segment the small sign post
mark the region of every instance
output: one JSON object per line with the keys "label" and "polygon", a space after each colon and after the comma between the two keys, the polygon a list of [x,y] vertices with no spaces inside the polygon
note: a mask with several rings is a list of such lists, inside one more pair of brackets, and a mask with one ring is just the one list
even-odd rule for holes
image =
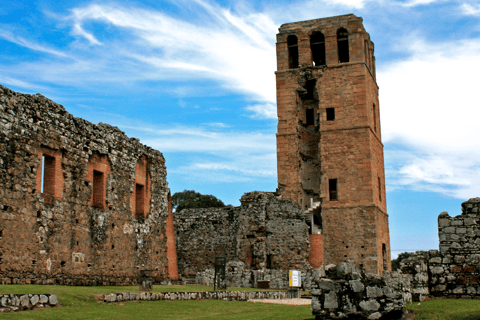
{"label": "small sign post", "polygon": [[290,270],[289,273],[289,290],[291,294],[290,298],[298,298],[302,295],[299,294],[299,289],[301,286],[301,271],[295,270]]}

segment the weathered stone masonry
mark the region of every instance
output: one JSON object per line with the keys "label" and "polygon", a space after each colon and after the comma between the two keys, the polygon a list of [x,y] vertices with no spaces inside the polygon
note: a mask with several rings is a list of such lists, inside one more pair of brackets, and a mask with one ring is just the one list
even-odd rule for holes
{"label": "weathered stone masonry", "polygon": [[103,123],[96,125],[72,116],[60,105],[40,95],[19,94],[0,85],[0,283],[13,283],[72,284],[77,285],[136,284],[140,270],[152,270],[153,277],[158,281],[168,277],[166,222],[168,214],[168,192],[165,161],[161,153],[141,144],[138,139],[129,138],[117,128]]}
{"label": "weathered stone masonry", "polygon": [[227,284],[233,286],[256,287],[258,280],[269,280],[272,288],[288,288],[288,270],[302,270],[304,278],[304,287],[312,287],[315,276],[318,280],[322,271],[312,269],[308,263],[309,246],[308,229],[301,211],[300,207],[289,201],[279,200],[274,193],[254,191],[243,195],[240,201],[242,206],[236,207],[198,209],[186,209],[175,213],[176,245],[177,249],[179,273],[185,277],[197,277],[197,282],[212,285],[214,260],[216,256],[227,256]]}
{"label": "weathered stone masonry", "polygon": [[413,279],[412,284],[412,293],[415,299],[421,300],[429,294],[439,297],[460,298],[480,298],[480,198],[472,198],[462,204],[462,214],[455,217],[450,217],[447,212],[440,213],[438,220],[440,250],[431,250],[427,252],[419,252],[401,262],[401,269],[403,273],[411,274]]}
{"label": "weathered stone masonry", "polygon": [[289,199],[301,206],[310,229],[311,248],[309,262],[314,268],[332,263],[337,264],[346,259],[351,259],[370,272],[379,273],[390,269],[390,243],[386,208],[383,148],[381,137],[378,92],[375,73],[374,45],[362,24],[363,19],[350,14],[341,16],[283,24],[277,35],[277,69],[276,74],[278,122],[277,147],[278,186],[283,199]]}

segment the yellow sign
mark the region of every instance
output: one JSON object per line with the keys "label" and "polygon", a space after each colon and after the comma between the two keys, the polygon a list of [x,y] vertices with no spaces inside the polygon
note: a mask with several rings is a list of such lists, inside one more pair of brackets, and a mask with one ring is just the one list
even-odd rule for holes
{"label": "yellow sign", "polygon": [[294,270],[290,270],[289,273],[289,286],[292,287],[301,287],[301,271]]}

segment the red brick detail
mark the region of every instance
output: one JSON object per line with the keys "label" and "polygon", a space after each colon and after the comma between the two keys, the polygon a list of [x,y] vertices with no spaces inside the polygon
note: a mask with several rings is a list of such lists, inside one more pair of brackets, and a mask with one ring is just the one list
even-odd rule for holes
{"label": "red brick detail", "polygon": [[[63,181],[62,158],[62,154],[60,150],[56,150],[41,146],[39,154],[38,152],[39,164],[37,169],[36,182],[36,193],[42,193],[45,200],[45,204],[49,205],[53,204],[53,199],[61,200],[63,192]],[[43,192],[42,191],[42,173],[44,173]]]}
{"label": "red brick detail", "polygon": [[168,195],[168,199],[169,213],[166,222],[167,249],[168,267],[168,272],[169,278],[174,279],[178,279],[179,275],[178,274],[177,257],[175,241],[175,235],[173,217],[171,197],[170,192]]}
{"label": "red brick detail", "polygon": [[87,182],[92,183],[92,192],[91,197],[89,202],[89,206],[100,208],[106,210],[106,182],[111,169],[108,158],[107,156],[94,153],[89,157],[88,162]]}
{"label": "red brick detail", "polygon": [[131,195],[130,202],[132,206],[132,214],[134,217],[143,216],[144,218],[148,217],[150,207],[151,191],[151,183],[150,178],[147,158],[143,155],[137,162],[136,167],[134,185],[133,191]]}
{"label": "red brick detail", "polygon": [[460,273],[462,270],[463,269],[459,266],[453,266],[451,270],[452,273]]}
{"label": "red brick detail", "polygon": [[322,234],[311,234],[310,236],[309,234],[310,240],[310,251],[308,260],[310,265],[311,266],[315,268],[320,268],[323,264],[323,247]]}
{"label": "red brick detail", "polygon": [[464,271],[470,273],[474,272],[475,271],[475,267],[471,266],[464,266]]}

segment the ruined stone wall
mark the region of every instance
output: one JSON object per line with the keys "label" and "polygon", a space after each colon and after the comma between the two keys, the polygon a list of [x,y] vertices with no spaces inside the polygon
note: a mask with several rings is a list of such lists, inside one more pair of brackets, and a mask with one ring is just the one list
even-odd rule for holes
{"label": "ruined stone wall", "polygon": [[[322,264],[339,263],[345,258],[352,259],[371,272],[381,273],[385,270],[391,270],[388,219],[386,209],[383,146],[381,142],[379,104],[372,42],[362,23],[362,18],[350,15],[283,24],[277,35],[277,70],[276,75],[278,123],[277,152],[278,186],[283,199],[288,199],[299,205],[305,211],[314,203],[320,202],[320,207],[315,211],[320,215],[319,223],[310,230],[320,230],[323,238],[315,243],[324,247],[314,249],[319,253],[323,250]],[[322,63],[315,63],[314,52],[319,45],[311,42],[320,32],[323,36],[325,59]],[[341,52],[337,36],[340,30],[347,32],[349,61],[341,61]],[[298,65],[292,64],[294,53],[298,51]],[[290,39],[296,39],[297,45],[289,43]],[[329,190],[336,180],[336,190]]]}
{"label": "ruined stone wall", "polygon": [[280,272],[282,280],[275,280],[282,289],[288,276],[286,271],[293,269],[304,270],[308,269],[309,244],[308,229],[299,207],[289,201],[280,200],[272,193],[254,191],[243,195],[241,199],[241,207],[235,207],[198,209],[185,209],[175,214],[175,219],[179,273],[185,277],[191,277],[206,271],[208,273],[198,276],[205,278],[207,282],[213,279],[214,260],[216,256],[226,256],[229,266],[227,278],[230,285],[234,283],[246,286],[256,286],[256,280],[263,280],[260,276],[255,276],[252,272],[256,270],[273,270]]}
{"label": "ruined stone wall", "polygon": [[312,297],[312,312],[316,319],[395,319],[401,319],[406,302],[412,299],[410,291],[410,281],[408,277],[404,275],[396,273],[384,272],[383,278],[376,274],[366,273],[356,267],[355,263],[348,260],[337,265],[330,265],[326,267],[326,276],[318,281],[319,288],[311,291]]}
{"label": "ruined stone wall", "polygon": [[440,245],[440,250],[431,250],[427,252],[418,252],[400,263],[402,272],[410,274],[416,282],[415,287],[420,288],[417,293],[423,296],[429,294],[440,297],[459,298],[480,298],[480,213],[480,198],[472,198],[462,204],[462,214],[455,217],[450,217],[447,212],[441,213],[438,218],[438,222]]}
{"label": "ruined stone wall", "polygon": [[136,284],[140,269],[153,270],[153,278],[162,279],[168,276],[165,229],[168,212],[166,172],[165,161],[161,153],[141,144],[138,139],[129,138],[117,128],[103,123],[96,125],[82,119],[73,117],[64,107],[40,95],[19,94],[0,85],[0,283],[28,283],[90,285],[105,285]]}
{"label": "ruined stone wall", "polygon": [[214,266],[216,256],[225,256],[228,260],[232,260],[236,259],[236,241],[238,226],[238,219],[240,208],[230,207],[222,208],[186,209],[174,213],[174,222],[176,233],[176,240],[178,271],[183,277],[194,277],[196,273],[203,270],[208,266]]}

